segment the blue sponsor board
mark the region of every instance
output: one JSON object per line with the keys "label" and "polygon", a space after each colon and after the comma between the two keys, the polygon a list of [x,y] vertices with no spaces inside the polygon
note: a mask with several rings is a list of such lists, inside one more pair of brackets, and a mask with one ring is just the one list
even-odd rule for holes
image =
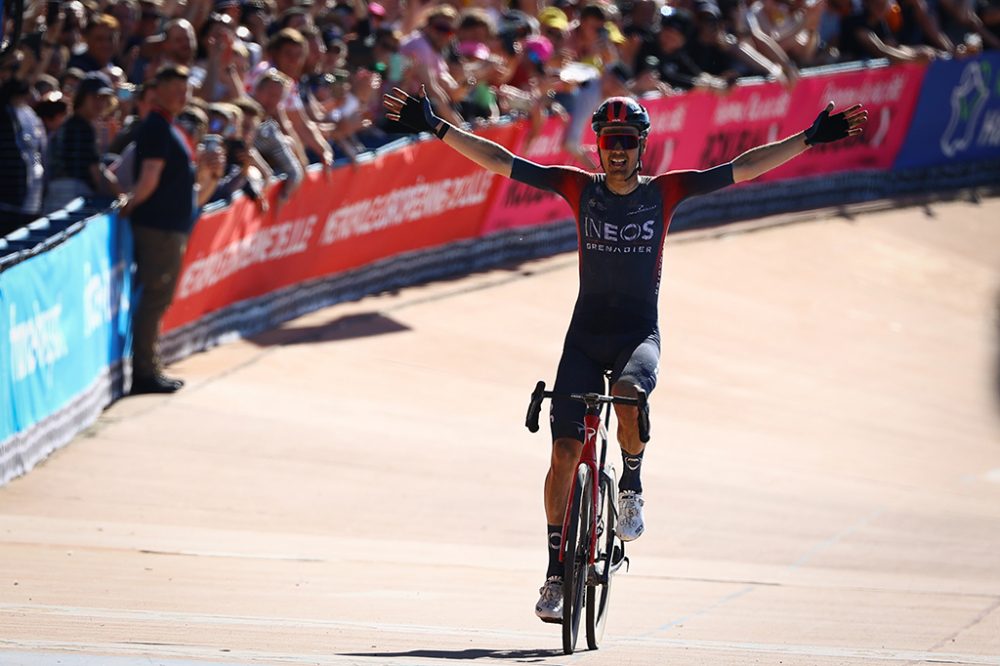
{"label": "blue sponsor board", "polygon": [[128,352],[132,246],[129,228],[114,215],[102,214],[89,219],[83,229],[49,251],[39,254],[0,273],[0,393],[0,443],[33,427],[70,404]]}
{"label": "blue sponsor board", "polygon": [[945,60],[938,60],[931,64],[924,79],[918,103],[907,137],[894,165],[894,169],[903,169],[996,159],[1000,159],[1000,52],[986,52],[976,58]]}

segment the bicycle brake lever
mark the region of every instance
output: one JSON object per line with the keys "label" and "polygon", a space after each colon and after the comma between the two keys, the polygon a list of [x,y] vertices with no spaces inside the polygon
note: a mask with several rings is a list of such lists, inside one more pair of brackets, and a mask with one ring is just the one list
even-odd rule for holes
{"label": "bicycle brake lever", "polygon": [[538,420],[541,407],[541,403],[544,397],[545,384],[544,381],[539,381],[536,385],[535,389],[532,394],[525,421],[525,425],[530,432],[534,433],[539,430]]}

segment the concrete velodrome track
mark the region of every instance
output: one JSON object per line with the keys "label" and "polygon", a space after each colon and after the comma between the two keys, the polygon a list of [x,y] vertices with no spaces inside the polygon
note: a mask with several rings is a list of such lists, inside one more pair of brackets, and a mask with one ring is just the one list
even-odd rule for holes
{"label": "concrete velodrome track", "polygon": [[600,651],[561,656],[558,628],[539,623],[532,613],[546,558],[540,495],[548,453],[547,436],[529,434],[522,425],[527,396],[537,378],[552,378],[575,291],[575,255],[565,255],[328,308],[265,334],[189,358],[173,368],[190,386],[174,397],[137,397],[116,403],[92,429],[26,476],[0,490],[0,665],[385,664],[802,664],[1000,664],[1000,449],[997,304],[1000,291],[1000,198],[903,208],[716,235],[673,235],[666,251],[662,297],[664,349],[660,386],[653,397],[653,441],[646,457],[647,535],[630,547],[631,571],[616,577],[606,642]]}

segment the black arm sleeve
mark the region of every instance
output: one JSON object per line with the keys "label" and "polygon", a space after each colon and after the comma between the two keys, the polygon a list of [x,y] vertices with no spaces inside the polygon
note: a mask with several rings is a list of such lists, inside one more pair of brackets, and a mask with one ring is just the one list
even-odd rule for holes
{"label": "black arm sleeve", "polygon": [[511,178],[518,181],[536,188],[556,192],[556,178],[552,171],[551,167],[543,166],[516,156],[515,156],[512,163]]}
{"label": "black arm sleeve", "polygon": [[687,171],[679,172],[685,196],[689,196],[706,194],[735,183],[734,179],[732,163],[726,163],[703,171]]}
{"label": "black arm sleeve", "polygon": [[582,170],[565,166],[545,166],[514,156],[510,178],[536,188],[553,192],[568,200],[581,190],[583,182],[590,180],[590,175]]}

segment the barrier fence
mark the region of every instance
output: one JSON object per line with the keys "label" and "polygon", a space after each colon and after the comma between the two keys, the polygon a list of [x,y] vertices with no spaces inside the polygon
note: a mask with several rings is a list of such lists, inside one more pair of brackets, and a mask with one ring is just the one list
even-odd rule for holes
{"label": "barrier fence", "polygon": [[[204,214],[192,233],[173,304],[164,319],[164,356],[173,360],[232,336],[254,333],[319,307],[374,292],[573,247],[577,240],[568,205],[557,197],[483,171],[438,141],[421,141],[378,155],[374,160],[327,174],[312,170],[301,188],[285,205],[262,209],[243,197],[223,209]],[[871,121],[862,137],[815,148],[759,180],[685,203],[675,215],[674,230],[716,224],[777,212],[848,203],[931,189],[1000,184],[1000,53],[971,59],[807,75],[791,91],[775,83],[741,86],[724,96],[698,92],[646,101],[653,122],[644,159],[646,173],[685,168],[704,168],[730,160],[747,149],[807,128],[826,101],[864,103]],[[107,212],[90,219],[83,229],[52,249],[0,272],[0,387],[0,484],[22,473],[89,424],[121,391],[124,358],[128,358],[131,248],[128,226]],[[573,164],[562,121],[552,117],[535,134],[525,122],[490,127],[480,133],[541,164]],[[590,131],[568,142],[594,143]]]}

